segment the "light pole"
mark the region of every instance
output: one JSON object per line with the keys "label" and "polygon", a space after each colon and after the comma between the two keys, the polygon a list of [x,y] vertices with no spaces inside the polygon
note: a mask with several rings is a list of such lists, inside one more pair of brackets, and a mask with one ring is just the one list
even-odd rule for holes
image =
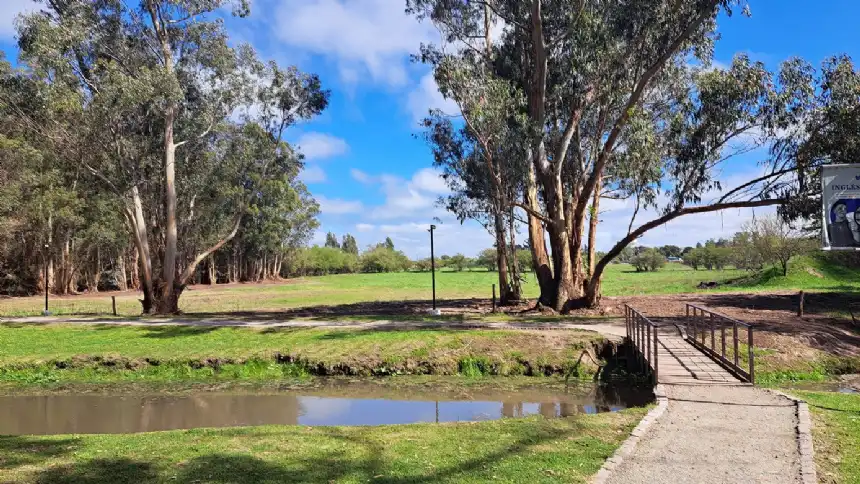
{"label": "light pole", "polygon": [[45,243],[44,248],[44,259],[45,265],[44,272],[45,294],[45,307],[43,315],[48,316],[50,315],[49,308],[49,273],[48,275],[49,267],[49,253],[48,255],[49,245]]}
{"label": "light pole", "polygon": [[431,225],[429,230],[430,234],[431,254],[431,268],[432,290],[432,308],[435,315],[436,312],[436,303],[435,280],[435,264],[434,241],[434,231],[437,227],[435,225]]}

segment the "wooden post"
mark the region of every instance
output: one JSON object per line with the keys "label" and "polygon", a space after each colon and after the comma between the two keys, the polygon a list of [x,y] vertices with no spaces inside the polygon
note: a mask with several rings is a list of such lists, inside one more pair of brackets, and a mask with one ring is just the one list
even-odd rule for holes
{"label": "wooden post", "polygon": [[802,289],[799,293],[798,314],[797,312],[798,317],[803,317],[804,315],[804,305],[805,293]]}
{"label": "wooden post", "polygon": [[724,360],[725,360],[726,352],[726,337],[725,324],[721,325],[721,354]]}
{"label": "wooden post", "polygon": [[714,317],[714,313],[710,313],[709,316],[710,316],[709,320],[710,324],[711,340],[711,349],[716,351],[715,338]]}
{"label": "wooden post", "polygon": [[111,296],[112,302],[112,312],[114,316],[117,316],[116,298],[115,296]]}
{"label": "wooden post", "polygon": [[492,286],[492,312],[495,313],[496,311],[496,286],[494,283]]}
{"label": "wooden post", "polygon": [[658,355],[659,351],[658,340],[658,334],[657,329],[655,326],[654,337],[654,349],[655,347],[653,363],[654,373],[654,383],[657,384],[658,382]]}
{"label": "wooden post", "polygon": [[645,345],[647,349],[645,354],[647,355],[647,360],[649,360],[649,364],[652,363],[651,360],[651,326],[652,325],[648,324],[646,326],[647,330],[646,345]]}
{"label": "wooden post", "polygon": [[733,322],[733,338],[734,360],[734,364],[737,368],[739,365],[739,350],[738,333],[738,329],[737,322]]}
{"label": "wooden post", "polygon": [[748,328],[748,353],[749,365],[750,383],[754,384],[755,382],[754,355],[753,348],[754,343],[753,338],[753,330],[750,325]]}

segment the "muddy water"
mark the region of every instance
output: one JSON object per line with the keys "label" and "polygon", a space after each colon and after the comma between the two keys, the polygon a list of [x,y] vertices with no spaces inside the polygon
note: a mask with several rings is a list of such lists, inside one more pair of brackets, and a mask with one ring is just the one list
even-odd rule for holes
{"label": "muddy water", "polygon": [[84,394],[80,395],[0,396],[0,435],[119,433],[127,433],[208,427],[248,426],[274,424],[319,426],[324,425],[372,425],[485,420],[540,414],[549,417],[562,417],[576,414],[616,411],[629,407],[647,404],[654,398],[649,389],[595,387],[565,392],[528,391],[498,392],[483,391],[454,394],[432,394],[363,387],[358,386],[261,394],[245,393],[217,393],[207,392],[176,396]]}

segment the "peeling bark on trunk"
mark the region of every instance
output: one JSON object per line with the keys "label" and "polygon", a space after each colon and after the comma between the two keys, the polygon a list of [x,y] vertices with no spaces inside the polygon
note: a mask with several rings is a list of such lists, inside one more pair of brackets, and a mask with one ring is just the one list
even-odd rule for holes
{"label": "peeling bark on trunk", "polygon": [[504,217],[500,210],[495,210],[494,217],[494,222],[496,249],[496,256],[498,271],[498,277],[500,301],[502,305],[507,305],[511,300],[512,295],[508,277],[508,250],[505,236],[506,232],[505,228]]}
{"label": "peeling bark on trunk", "polygon": [[[535,275],[540,288],[540,295],[539,302],[544,305],[551,305],[550,295],[553,291],[553,274],[546,245],[544,228],[541,220],[529,213],[528,220],[529,243]],[[524,204],[536,213],[540,211],[535,177],[534,166],[529,163],[529,168],[527,189],[524,195]]]}

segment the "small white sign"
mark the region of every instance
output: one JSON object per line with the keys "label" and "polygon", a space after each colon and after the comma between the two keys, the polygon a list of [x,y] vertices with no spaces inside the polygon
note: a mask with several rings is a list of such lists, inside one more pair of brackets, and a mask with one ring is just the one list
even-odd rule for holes
{"label": "small white sign", "polygon": [[860,164],[855,165],[827,165],[822,167],[822,223],[822,243],[824,249],[841,250],[860,250]]}

